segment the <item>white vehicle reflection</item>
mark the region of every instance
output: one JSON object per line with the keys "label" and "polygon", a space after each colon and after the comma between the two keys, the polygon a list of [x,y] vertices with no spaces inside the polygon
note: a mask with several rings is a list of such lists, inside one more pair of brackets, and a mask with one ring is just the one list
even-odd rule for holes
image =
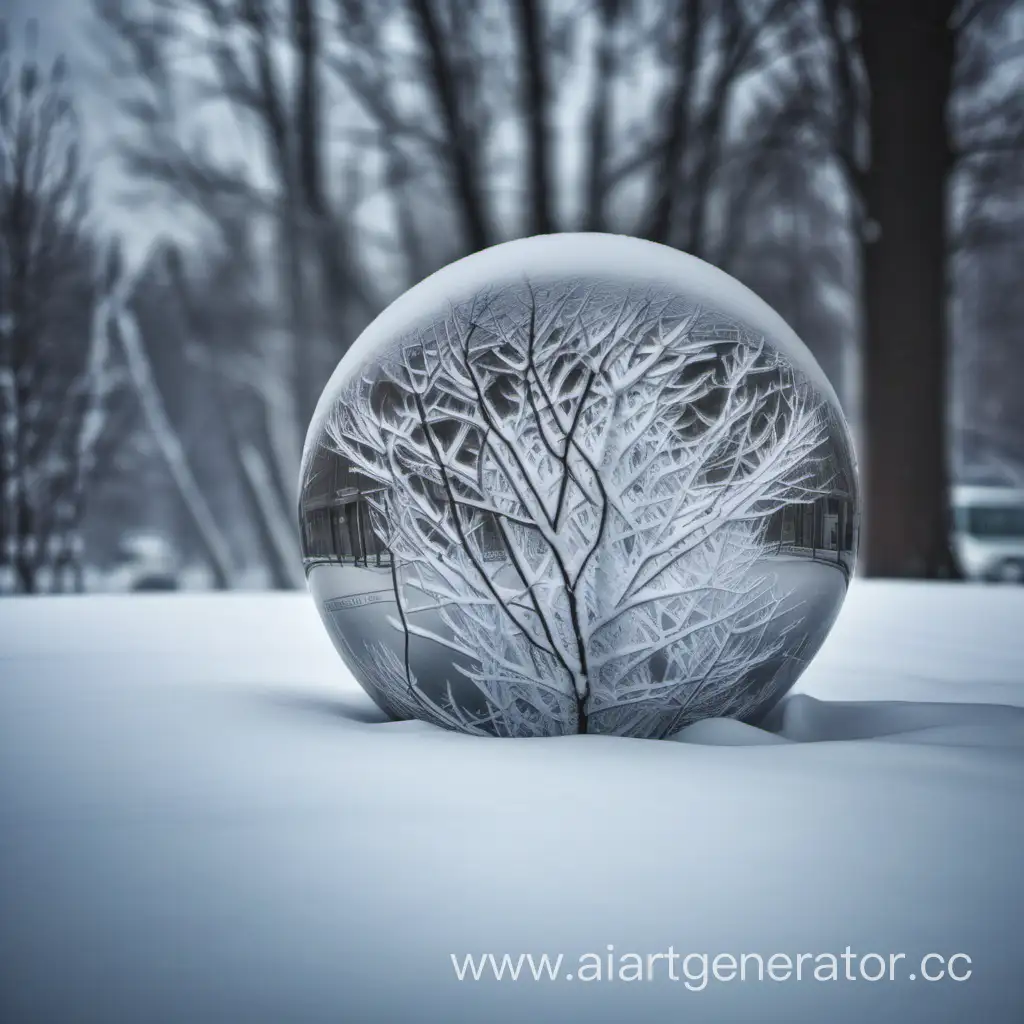
{"label": "white vehicle reflection", "polygon": [[953,536],[954,548],[964,574],[968,579],[1020,583],[1024,583],[1024,489],[990,486],[960,486],[953,489]]}

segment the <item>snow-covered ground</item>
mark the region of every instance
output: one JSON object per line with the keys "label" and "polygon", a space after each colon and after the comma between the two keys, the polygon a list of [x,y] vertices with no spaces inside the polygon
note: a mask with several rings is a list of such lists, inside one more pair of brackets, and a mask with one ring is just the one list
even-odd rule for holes
{"label": "snow-covered ground", "polygon": [[[341,667],[306,595],[167,595],[0,601],[0,1019],[9,1022],[442,1022],[909,1022],[1024,1021],[1024,589],[856,582],[830,639],[768,731],[728,722],[701,722],[672,743],[589,737],[518,741],[465,738],[415,723],[385,723]],[[904,953],[895,981],[712,980],[698,992],[658,971],[655,981],[457,981],[449,954],[563,953],[566,965],[612,944],[614,952],[739,954]],[[964,982],[909,980],[924,953],[970,955],[972,976]]]}

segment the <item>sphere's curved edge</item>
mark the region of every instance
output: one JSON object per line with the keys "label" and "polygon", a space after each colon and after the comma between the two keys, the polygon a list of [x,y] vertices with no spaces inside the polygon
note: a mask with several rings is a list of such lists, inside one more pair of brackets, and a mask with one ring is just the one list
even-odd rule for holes
{"label": "sphere's curved edge", "polygon": [[381,312],[362,332],[339,363],[323,391],[306,435],[306,455],[350,370],[372,352],[377,343],[402,333],[445,303],[464,299],[479,289],[523,275],[538,278],[554,275],[602,275],[614,271],[620,277],[672,288],[708,304],[763,333],[799,367],[813,377],[814,382],[839,407],[838,397],[813,355],[785,320],[753,291],[714,265],[671,247],[630,236],[605,233],[566,233],[535,236],[501,243],[448,264],[412,287]]}

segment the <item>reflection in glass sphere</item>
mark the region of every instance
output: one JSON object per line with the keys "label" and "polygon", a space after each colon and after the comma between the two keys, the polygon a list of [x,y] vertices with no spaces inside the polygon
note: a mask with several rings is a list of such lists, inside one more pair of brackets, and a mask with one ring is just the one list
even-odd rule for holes
{"label": "reflection in glass sphere", "polygon": [[838,613],[854,568],[859,519],[856,472],[850,440],[835,394],[808,351],[778,316],[738,282],[700,261],[655,244],[610,235],[554,235],[503,244],[449,266],[401,297],[365,331],[339,365],[321,400],[304,449],[300,505],[303,553],[310,590],[341,657],[378,705],[395,718],[421,718],[452,729],[505,736],[545,736],[580,732],[664,738],[701,717],[726,716],[756,722],[780,699],[819,647]]}

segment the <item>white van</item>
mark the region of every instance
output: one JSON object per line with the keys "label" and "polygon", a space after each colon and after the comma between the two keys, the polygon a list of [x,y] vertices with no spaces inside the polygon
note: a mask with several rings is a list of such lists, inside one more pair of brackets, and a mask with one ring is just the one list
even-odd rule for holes
{"label": "white van", "polygon": [[992,486],[957,486],[952,489],[953,546],[964,576],[969,579],[1024,583],[1024,489]]}

